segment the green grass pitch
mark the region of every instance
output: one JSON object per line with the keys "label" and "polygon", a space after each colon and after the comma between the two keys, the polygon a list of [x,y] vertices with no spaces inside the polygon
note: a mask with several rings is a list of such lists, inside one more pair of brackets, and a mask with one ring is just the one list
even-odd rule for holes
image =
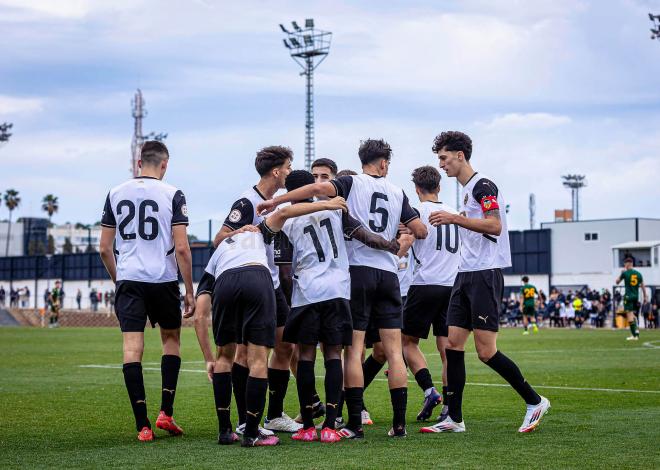
{"label": "green grass pitch", "polygon": [[[182,368],[175,403],[175,417],[186,433],[181,437],[168,437],[158,429],[155,443],[138,443],[121,371],[121,334],[117,329],[57,329],[2,328],[0,334],[2,357],[0,368],[0,464],[2,468],[32,467],[231,468],[332,468],[336,469],[369,468],[660,468],[660,331],[642,331],[641,342],[626,342],[627,331],[591,330],[542,330],[538,335],[522,336],[520,329],[501,331],[499,347],[518,363],[529,382],[552,401],[552,408],[536,433],[517,434],[525,409],[519,397],[494,372],[479,362],[471,344],[466,359],[468,382],[463,403],[467,433],[420,435],[415,420],[423,396],[412,378],[409,384],[408,438],[394,440],[386,437],[391,412],[386,382],[381,374],[364,396],[376,424],[366,428],[366,439],[329,445],[318,443],[295,443],[286,435],[281,435],[282,444],[276,448],[244,449],[237,445],[228,447],[216,445],[217,426],[211,386],[205,375],[193,329],[185,329],[182,338]],[[153,424],[160,403],[159,340],[157,330],[146,332],[145,379],[150,416]],[[292,417],[297,409],[296,384],[291,380],[285,408]],[[428,356],[436,385],[439,378],[439,356]],[[317,360],[317,376],[324,374],[321,361]],[[422,347],[432,353],[433,345],[428,340]],[[318,390],[322,392],[322,381],[317,380]]]}

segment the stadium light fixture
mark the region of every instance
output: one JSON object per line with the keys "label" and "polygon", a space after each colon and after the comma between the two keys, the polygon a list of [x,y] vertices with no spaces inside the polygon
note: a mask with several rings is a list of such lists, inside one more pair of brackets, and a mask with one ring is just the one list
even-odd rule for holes
{"label": "stadium light fixture", "polygon": [[659,39],[660,37],[660,15],[654,15],[651,13],[648,14],[650,21],[652,21],[654,27],[650,29],[651,33],[651,38],[652,40]]}
{"label": "stadium light fixture", "polygon": [[287,36],[284,43],[294,61],[303,69],[302,75],[306,76],[306,112],[305,135],[305,169],[310,170],[315,154],[314,119],[313,80],[313,72],[328,55],[332,36],[331,32],[315,29],[313,18],[305,19],[305,29],[301,29],[295,20],[291,22],[295,31],[288,31],[280,24],[280,28]]}
{"label": "stadium light fixture", "polygon": [[279,26],[284,33],[288,34],[290,33],[285,27],[283,24],[279,24]]}
{"label": "stadium light fixture", "polygon": [[8,132],[13,126],[13,123],[9,123],[5,122],[5,123],[0,124],[0,143],[7,142],[12,135],[12,133]]}

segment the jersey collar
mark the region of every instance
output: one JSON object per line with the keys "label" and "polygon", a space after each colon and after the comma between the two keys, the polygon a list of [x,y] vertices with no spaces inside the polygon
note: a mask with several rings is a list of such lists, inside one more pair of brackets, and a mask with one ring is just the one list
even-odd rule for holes
{"label": "jersey collar", "polygon": [[159,178],[148,176],[138,176],[134,178],[137,179],[152,179],[156,180]]}
{"label": "jersey collar", "polygon": [[479,172],[475,172],[468,180],[465,184],[464,186],[467,186],[470,182],[478,173]]}
{"label": "jersey collar", "polygon": [[253,188],[254,190],[264,201],[268,199],[259,191],[259,190],[256,184],[255,186],[254,184]]}

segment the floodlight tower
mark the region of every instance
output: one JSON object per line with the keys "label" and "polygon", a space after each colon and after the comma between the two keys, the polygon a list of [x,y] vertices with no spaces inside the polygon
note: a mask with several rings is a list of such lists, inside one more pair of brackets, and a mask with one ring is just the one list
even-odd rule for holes
{"label": "floodlight tower", "polygon": [[573,220],[576,221],[580,220],[579,207],[579,192],[583,187],[587,186],[586,177],[585,175],[570,175],[562,175],[561,177],[563,180],[563,186],[567,188],[571,189],[572,206],[573,216]]}
{"label": "floodlight tower", "polygon": [[535,214],[536,208],[535,199],[535,195],[536,194],[532,193],[529,196],[529,216],[530,230],[533,230],[535,225]]}
{"label": "floodlight tower", "polygon": [[139,176],[139,169],[137,163],[140,157],[141,148],[143,143],[148,140],[156,140],[161,142],[167,138],[167,133],[157,133],[152,132],[146,135],[143,135],[142,126],[142,120],[147,114],[145,103],[141,90],[138,89],[132,101],[132,115],[134,119],[134,132],[131,145],[131,170],[133,177]]}
{"label": "floodlight tower", "polygon": [[6,123],[0,124],[0,144],[8,141],[12,134],[8,132],[13,126],[13,125],[14,124],[5,122]]}
{"label": "floodlight tower", "polygon": [[652,33],[651,38],[652,40],[659,39],[660,39],[660,15],[654,15],[650,13],[649,14],[649,18],[651,22],[653,22],[654,27],[650,29],[651,33]]}
{"label": "floodlight tower", "polygon": [[292,21],[293,31],[287,30],[283,24],[278,25],[287,36],[283,41],[291,56],[303,69],[302,75],[306,76],[306,113],[305,136],[305,168],[310,171],[315,155],[314,116],[313,72],[328,55],[332,36],[331,32],[315,29],[313,19],[306,19],[304,29],[299,26],[296,21]]}

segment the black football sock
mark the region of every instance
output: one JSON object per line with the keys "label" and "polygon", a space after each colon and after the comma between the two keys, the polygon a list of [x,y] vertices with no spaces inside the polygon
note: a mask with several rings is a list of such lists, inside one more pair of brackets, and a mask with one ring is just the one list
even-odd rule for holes
{"label": "black football sock", "polygon": [[457,423],[462,421],[462,396],[466,380],[466,376],[464,358],[464,351],[459,351],[450,349],[446,349],[447,365],[447,376],[448,382],[447,391],[448,399],[447,403],[448,409],[448,413],[452,420]]}
{"label": "black football sock", "polygon": [[312,399],[313,397],[313,403],[316,404],[320,402],[321,400],[319,395],[317,391],[315,386],[314,386]]}
{"label": "black football sock", "polygon": [[342,389],[340,394],[339,401],[337,408],[337,417],[339,418],[343,418],[343,411],[345,399],[345,393],[343,389]]}
{"label": "black football sock", "polygon": [[234,363],[232,369],[232,382],[237,411],[239,425],[246,423],[246,386],[249,373],[249,369],[237,363]]}
{"label": "black football sock", "polygon": [[370,384],[383,367],[385,364],[380,363],[371,355],[367,357],[362,366],[363,367],[364,385],[365,390]]}
{"label": "black football sock", "polygon": [[299,360],[298,362],[296,383],[300,405],[300,410],[303,421],[304,430],[314,426],[313,415],[313,393],[315,380],[314,371],[314,362],[312,361]]}
{"label": "black football sock", "polygon": [[448,387],[443,385],[442,390],[443,404],[446,405],[448,400],[447,393]]}
{"label": "black football sock", "polygon": [[391,400],[393,412],[393,428],[396,430],[400,429],[405,426],[406,422],[407,394],[407,387],[400,387],[402,388],[390,389]]}
{"label": "black football sock", "polygon": [[541,399],[540,397],[524,378],[520,370],[515,363],[499,351],[485,363],[494,370],[508,382],[518,393],[525,401],[529,405],[536,405],[540,403]]}
{"label": "black football sock", "polygon": [[340,359],[333,359],[331,360],[325,361],[325,385],[326,407],[326,415],[323,427],[327,427],[331,429],[335,428],[338,406],[341,394],[343,372],[342,371],[342,363]]}
{"label": "black football sock", "polygon": [[347,427],[352,430],[356,430],[361,429],[362,425],[361,415],[364,389],[361,387],[352,387],[350,388],[345,388],[345,401],[348,412],[348,420]]}
{"label": "black football sock", "polygon": [[178,379],[181,361],[180,357],[175,355],[163,355],[161,359],[162,396],[161,409],[168,416],[173,416],[173,406]]}
{"label": "black football sock", "polygon": [[[268,420],[281,417],[283,413],[284,401],[287,391],[290,374],[290,370],[284,370],[268,368],[268,376],[269,394],[267,418]],[[310,393],[310,399],[313,393],[313,389]]]}
{"label": "black football sock", "polygon": [[253,438],[257,437],[258,433],[258,426],[261,420],[266,400],[266,396],[268,388],[268,380],[265,378],[257,378],[249,376],[247,380],[246,389],[246,417],[245,436]]}
{"label": "black football sock", "polygon": [[219,432],[231,432],[232,428],[230,416],[230,409],[232,390],[232,377],[230,372],[223,373],[213,373],[213,384],[214,398],[219,428]]}
{"label": "black football sock", "polygon": [[426,391],[434,387],[432,379],[430,372],[428,368],[422,368],[415,374],[415,378],[420,388],[426,393]]}
{"label": "black football sock", "polygon": [[151,425],[147,416],[146,397],[142,372],[142,366],[140,362],[133,362],[123,364],[123,372],[125,383],[135,418],[137,431],[141,431],[144,426],[151,428]]}

